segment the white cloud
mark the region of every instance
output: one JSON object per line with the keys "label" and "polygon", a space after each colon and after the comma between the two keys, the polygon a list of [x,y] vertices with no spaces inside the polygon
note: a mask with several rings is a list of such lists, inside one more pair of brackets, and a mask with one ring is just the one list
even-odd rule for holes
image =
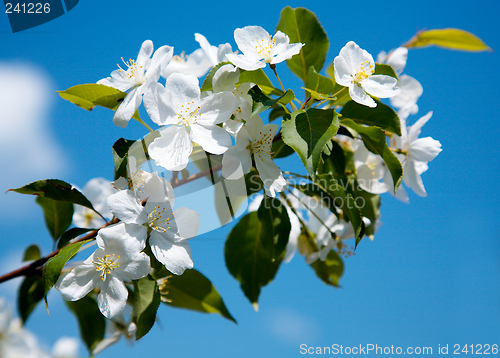
{"label": "white cloud", "polygon": [[270,325],[269,327],[272,334],[282,341],[289,343],[302,343],[315,338],[318,336],[318,326],[314,321],[295,310],[284,308],[279,308],[270,313]]}
{"label": "white cloud", "polygon": [[[0,167],[3,175],[0,181],[0,193],[10,188],[21,186],[37,179],[56,178],[60,176],[65,168],[65,158],[49,128],[48,121],[51,105],[51,100],[54,89],[50,79],[38,69],[29,65],[17,63],[0,63]],[[0,199],[0,212],[8,210],[12,203],[12,197],[7,201],[5,197]]]}

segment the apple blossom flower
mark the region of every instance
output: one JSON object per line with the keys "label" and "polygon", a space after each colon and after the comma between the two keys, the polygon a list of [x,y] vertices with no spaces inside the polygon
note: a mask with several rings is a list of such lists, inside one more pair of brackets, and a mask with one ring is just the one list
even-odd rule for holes
{"label": "apple blossom flower", "polygon": [[196,33],[195,36],[195,40],[200,44],[200,48],[188,55],[183,54],[174,56],[167,66],[165,66],[161,73],[162,77],[166,78],[171,74],[176,72],[194,76],[199,78],[203,76],[214,66],[221,62],[228,61],[225,55],[233,52],[230,43],[222,44],[217,47],[211,45],[203,35]]}
{"label": "apple blossom flower", "polygon": [[390,98],[390,102],[393,107],[398,108],[398,116],[405,120],[409,115],[418,113],[418,107],[417,102],[420,97],[423,93],[423,88],[419,81],[412,77],[405,74],[399,75],[398,85],[402,91],[397,95]]}
{"label": "apple blossom flower", "polygon": [[243,83],[238,86],[235,86],[239,80],[240,70],[236,67],[230,64],[227,64],[219,68],[214,75],[212,80],[213,86],[213,91],[216,93],[225,91],[233,93],[238,102],[238,108],[233,113],[232,118],[223,123],[223,128],[234,137],[236,135],[243,125],[243,120],[251,117],[252,109],[252,98],[248,93],[253,84],[251,83]]}
{"label": "apple blossom flower", "polygon": [[384,63],[390,65],[395,71],[398,75],[403,72],[406,65],[408,54],[408,48],[404,47],[399,47],[389,52],[388,54],[384,51],[380,52],[377,57],[377,63]]}
{"label": "apple blossom flower", "polygon": [[145,106],[152,120],[162,126],[168,126],[160,131],[160,137],[156,138],[149,146],[149,154],[156,164],[164,167],[168,170],[182,170],[187,166],[193,147],[192,142],[196,142],[206,151],[213,154],[223,154],[231,144],[231,138],[225,130],[217,125],[229,119],[234,111],[238,107],[238,103],[234,95],[229,92],[214,93],[202,98],[197,77],[175,73],[167,78],[165,88],[160,84],[155,85],[156,90],[150,94],[145,94]]}
{"label": "apple blossom flower", "polygon": [[222,162],[222,174],[224,178],[232,180],[239,179],[245,174],[249,173],[252,167],[252,153],[257,170],[264,185],[265,192],[268,196],[275,197],[276,193],[283,191],[287,184],[279,168],[274,162],[271,157],[272,147],[272,142],[278,126],[274,124],[270,124],[264,125],[260,117],[257,115],[248,120],[244,126],[238,133],[236,137],[236,144],[232,147],[224,154]]}
{"label": "apple blossom flower", "polygon": [[137,161],[135,157],[129,154],[127,165],[128,178],[121,177],[113,182],[114,187],[120,190],[124,190],[128,188],[136,192],[141,192],[144,187],[145,183],[150,179],[151,173],[142,170],[140,166],[137,166]]}
{"label": "apple blossom flower", "polygon": [[428,170],[428,162],[432,161],[442,150],[440,142],[430,137],[418,138],[421,132],[421,128],[425,125],[432,115],[432,110],[407,129],[404,120],[401,124],[402,137],[394,136],[391,139],[391,147],[399,152],[396,155],[403,165],[403,181],[405,185],[409,187],[418,195],[423,197],[427,196],[421,176],[421,174]]}
{"label": "apple blossom flower", "polygon": [[124,223],[119,223],[99,230],[96,240],[98,247],[95,252],[80,265],[74,267],[71,271],[63,273],[58,280],[55,287],[67,301],[75,301],[82,298],[95,288],[101,288],[98,297],[98,305],[101,312],[106,318],[112,318],[121,312],[125,307],[128,295],[128,290],[123,282],[139,279],[148,275],[151,268],[149,256],[142,252],[144,248],[144,242],[139,241],[132,235]]}
{"label": "apple blossom flower", "polygon": [[199,224],[199,216],[195,211],[182,207],[172,211],[174,204],[173,189],[166,179],[162,178],[155,172],[144,186],[144,192],[148,197],[146,204],[142,206],[133,191],[129,190],[116,193],[109,197],[108,202],[114,215],[124,223],[128,233],[144,244],[149,236],[149,244],[154,255],[170,272],[180,275],[187,269],[191,269],[193,265],[190,247],[187,240],[197,235]]}
{"label": "apple blossom flower", "polygon": [[374,75],[375,69],[375,63],[372,56],[352,41],[349,41],[341,50],[338,56],[334,60],[334,76],[337,83],[341,85],[349,88],[349,93],[352,99],[356,102],[369,107],[376,107],[376,102],[367,94],[382,98],[386,98],[394,96],[398,94],[400,90],[397,85],[398,80],[392,77],[384,75]]}
{"label": "apple blossom flower", "polygon": [[381,156],[368,151],[363,142],[359,140],[354,140],[351,147],[354,152],[354,163],[356,168],[358,185],[365,191],[375,194],[380,194],[389,191],[391,187],[386,183],[381,181],[388,170],[387,166],[384,165],[384,162]]}
{"label": "apple blossom flower", "polygon": [[[82,191],[85,196],[91,203],[96,210],[98,212],[106,218],[111,219],[112,215],[107,203],[107,198],[116,191],[113,187],[110,181],[103,178],[93,178],[85,185]],[[94,211],[88,208],[78,205],[74,205],[73,224],[78,227],[83,228],[100,228],[104,223],[103,218]]]}
{"label": "apple blossom flower", "polygon": [[141,104],[143,95],[149,91],[149,86],[159,80],[161,70],[170,61],[173,52],[173,48],[169,46],[162,46],[153,53],[153,43],[149,40],[145,40],[142,45],[136,60],[131,59],[126,62],[122,59],[127,68],[126,70],[122,69],[118,64],[119,69],[112,72],[111,76],[100,80],[96,83],[112,87],[124,92],[131,90],[118,107],[113,118],[113,122],[120,127],[126,127],[129,121]]}
{"label": "apple blossom flower", "polygon": [[300,43],[289,44],[290,40],[288,36],[279,30],[272,38],[267,31],[261,27],[257,26],[248,26],[243,28],[237,28],[234,32],[234,37],[239,49],[241,50],[243,54],[226,54],[227,59],[232,62],[235,66],[248,71],[252,71],[260,68],[264,68],[267,64],[273,65],[291,58],[295,55],[299,53],[304,44]]}

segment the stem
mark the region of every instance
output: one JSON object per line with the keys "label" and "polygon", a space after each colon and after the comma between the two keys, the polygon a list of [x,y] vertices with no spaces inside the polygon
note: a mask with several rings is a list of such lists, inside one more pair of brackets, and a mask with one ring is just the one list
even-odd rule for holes
{"label": "stem", "polygon": [[133,118],[135,119],[144,126],[151,132],[155,131],[141,119],[139,119]]}
{"label": "stem", "polygon": [[343,88],[334,94],[333,93],[332,97],[336,97],[345,90],[348,88],[346,87]]}
{"label": "stem", "polygon": [[[284,94],[286,91],[277,73],[276,69],[276,65],[274,64],[270,64],[270,67],[273,71],[280,85],[283,92]],[[292,102],[290,102],[291,108],[292,106],[293,111],[296,111],[297,109],[294,103]]]}

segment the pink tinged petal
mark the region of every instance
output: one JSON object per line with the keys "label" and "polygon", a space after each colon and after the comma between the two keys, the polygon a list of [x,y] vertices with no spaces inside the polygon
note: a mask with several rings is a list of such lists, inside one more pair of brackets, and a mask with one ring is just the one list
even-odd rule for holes
{"label": "pink tinged petal", "polygon": [[233,113],[239,107],[239,102],[232,92],[223,91],[225,92],[215,93],[204,98],[200,102],[200,107],[199,112],[200,116],[197,121],[198,124],[207,125],[218,124],[226,121],[230,119]]}
{"label": "pink tinged petal", "polygon": [[150,263],[150,259],[148,255],[144,253],[139,253],[130,261],[122,263],[120,261],[120,268],[116,270],[116,276],[122,281],[136,280],[142,278],[146,276],[150,273],[151,269]]}
{"label": "pink tinged petal", "polygon": [[286,180],[284,179],[280,170],[270,157],[268,158],[264,156],[261,160],[259,157],[254,157],[259,175],[264,185],[265,192],[268,196],[275,197],[275,193],[283,191],[287,184]]}
{"label": "pink tinged petal", "polygon": [[192,151],[192,143],[189,135],[184,126],[171,126],[164,129],[160,132],[161,136],[153,141],[149,146],[149,153],[152,159],[154,159],[156,164],[165,168],[168,170],[181,170],[185,168],[189,161],[189,157]]}
{"label": "pink tinged petal", "polygon": [[242,51],[245,56],[253,56],[254,59],[259,58],[263,58],[257,54],[256,47],[257,43],[264,39],[266,42],[270,36],[266,30],[259,26],[248,26],[243,28],[237,28],[234,32],[234,37],[239,49]]}
{"label": "pink tinged petal", "polygon": [[213,154],[224,154],[231,145],[231,137],[224,129],[219,127],[215,125],[210,125],[206,126],[199,124],[197,125],[192,125],[190,135],[193,142],[197,143],[206,151]]}
{"label": "pink tinged petal", "polygon": [[255,56],[248,57],[250,56],[231,54],[227,54],[226,57],[231,63],[237,67],[247,71],[253,71],[262,68],[266,67],[266,63],[261,61],[261,58],[255,58]]}
{"label": "pink tinged petal", "polygon": [[145,218],[143,213],[144,209],[143,208],[138,201],[133,191],[128,190],[126,191],[120,191],[112,195],[108,199],[108,204],[110,208],[112,213],[119,219],[124,222],[128,224],[134,224],[141,225],[145,222]]}
{"label": "pink tinged petal", "polygon": [[179,236],[183,239],[191,239],[197,235],[200,224],[199,215],[196,211],[189,209],[185,207],[177,208],[173,213]]}
{"label": "pink tinged petal", "polygon": [[433,112],[431,111],[426,114],[426,115],[422,117],[418,120],[413,125],[409,127],[408,132],[408,139],[410,143],[414,142],[419,136],[421,132],[421,128],[429,121],[432,116]]}
{"label": "pink tinged petal", "polygon": [[144,191],[148,197],[148,201],[157,202],[169,202],[170,206],[173,207],[175,199],[173,187],[171,185],[165,178],[159,176],[157,172],[153,172],[151,176],[145,184],[144,187]]}
{"label": "pink tinged petal", "polygon": [[108,275],[104,281],[101,281],[101,291],[98,296],[98,305],[101,312],[106,318],[110,319],[122,312],[126,304],[128,292],[123,282],[116,277],[112,275]]}
{"label": "pink tinged petal", "polygon": [[334,74],[335,80],[338,84],[346,87],[350,86],[353,82],[353,77],[356,73],[356,70],[351,69],[351,68],[344,58],[340,56],[336,56],[334,60]]}
{"label": "pink tinged petal", "polygon": [[424,187],[423,182],[416,166],[417,162],[408,159],[405,163],[404,168],[403,175],[404,173],[403,179],[405,184],[409,187],[418,195],[422,197],[428,196]]}
{"label": "pink tinged petal", "polygon": [[151,249],[157,260],[163,264],[171,272],[177,275],[181,275],[185,270],[193,268],[193,263],[189,244],[185,241],[172,242],[172,241],[164,239],[162,236],[155,232],[153,232],[149,240]]}
{"label": "pink tinged petal", "polygon": [[432,161],[438,154],[442,151],[440,142],[430,137],[421,138],[416,140],[410,144],[409,153],[409,158],[417,161],[428,162]]}
{"label": "pink tinged petal", "polygon": [[397,79],[389,76],[381,75],[374,75],[364,80],[360,83],[364,90],[368,93],[376,97],[382,98],[386,98],[394,96],[400,93],[400,89],[397,86]]}
{"label": "pink tinged petal", "polygon": [[358,85],[357,84],[353,84],[349,86],[349,93],[351,97],[352,100],[360,104],[373,108],[377,106],[376,102]]}
{"label": "pink tinged petal", "polygon": [[76,267],[69,272],[61,274],[55,286],[56,289],[59,290],[65,300],[74,301],[81,299],[89,293],[93,289],[99,285],[100,279],[100,275],[93,264],[84,264]]}
{"label": "pink tinged petal", "polygon": [[150,40],[145,40],[142,45],[137,58],[137,62],[141,65],[143,65],[147,63],[153,53],[154,49],[153,42]]}
{"label": "pink tinged petal", "polygon": [[158,81],[161,73],[162,69],[166,67],[171,59],[173,54],[173,47],[167,46],[163,46],[157,49],[152,58],[146,73],[145,75],[147,79],[154,82]]}
{"label": "pink tinged petal", "polygon": [[200,97],[199,79],[194,76],[180,73],[172,73],[167,79],[165,87],[166,89],[165,102],[166,106],[170,107],[173,112],[178,113],[189,103],[193,101],[198,101]]}
{"label": "pink tinged petal", "polygon": [[123,128],[127,127],[129,121],[139,107],[142,101],[142,85],[131,90],[127,95],[123,101],[118,107],[113,117],[114,124],[118,126]]}

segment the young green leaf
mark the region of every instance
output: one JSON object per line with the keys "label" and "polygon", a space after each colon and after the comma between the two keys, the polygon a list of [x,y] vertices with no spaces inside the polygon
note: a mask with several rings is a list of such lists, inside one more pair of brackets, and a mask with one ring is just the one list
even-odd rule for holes
{"label": "young green leaf", "polygon": [[343,107],[340,113],[342,117],[351,119],[357,123],[380,127],[382,130],[393,133],[401,137],[401,128],[399,116],[397,114],[393,109],[377,100],[375,100],[378,106],[372,108],[359,104],[354,101],[347,102]]}
{"label": "young green leaf", "polygon": [[70,241],[71,240],[77,237],[90,231],[93,231],[94,229],[83,228],[79,228],[75,227],[70,229],[63,233],[57,242],[57,248],[60,249],[66,246]]}
{"label": "young green leaf", "polygon": [[319,259],[313,262],[311,266],[315,271],[318,277],[324,282],[329,285],[333,286],[338,287],[339,280],[343,273],[343,268],[344,268],[342,260],[336,252],[332,250],[328,255],[324,261]]}
{"label": "young green leaf", "polygon": [[137,325],[136,336],[136,341],[148,333],[155,323],[156,317],[156,313],[160,303],[160,295],[157,283],[150,275],[134,282],[134,303],[132,315],[132,321]]}
{"label": "young green leaf", "polygon": [[252,212],[243,217],[233,229],[227,239],[225,246],[225,257],[226,265],[230,273],[234,277],[240,282],[242,290],[257,311],[258,307],[258,298],[260,294],[261,287],[265,286],[274,278],[281,263],[283,256],[276,258],[272,258],[273,252],[269,249],[277,243],[282,243],[284,240],[280,238],[276,239],[273,233],[278,233],[283,236],[287,229],[280,227],[287,225],[286,220],[283,214],[276,211],[275,216],[279,218],[276,223],[277,227],[268,220],[260,221],[261,216],[256,212]]}
{"label": "young green leaf", "polygon": [[314,177],[320,160],[321,154],[325,145],[338,131],[339,125],[337,114],[333,109],[323,109],[309,108],[311,109],[295,111],[291,114],[285,116],[281,130],[283,141],[297,152],[309,174]]}
{"label": "young green leaf", "polygon": [[201,273],[193,269],[188,269],[181,275],[170,275],[165,278],[160,286],[160,292],[163,302],[171,306],[193,310],[205,313],[213,313],[218,314],[236,323],[235,319],[231,315],[227,309],[221,297],[211,282]]}
{"label": "young green leaf", "polygon": [[83,242],[79,242],[66,246],[59,251],[58,254],[48,260],[43,267],[42,272],[45,296],[58,280],[63,268],[70,259],[77,254],[83,244],[93,240],[88,240]]}
{"label": "young green leaf", "polygon": [[262,69],[258,69],[253,71],[248,71],[240,69],[240,75],[239,79],[238,84],[247,83],[252,83],[259,86],[262,91],[263,92],[268,95],[275,95],[279,96],[284,95],[282,91],[274,87],[272,83],[268,77]]}
{"label": "young green leaf", "polygon": [[306,81],[308,70],[312,65],[317,71],[321,71],[324,64],[329,46],[329,41],[326,33],[320,23],[315,14],[304,8],[299,8],[293,9],[288,6],[282,10],[277,29],[290,37],[290,43],[301,43],[305,44],[302,48],[300,53],[286,62],[290,70],[303,80]]}
{"label": "young green leaf", "polygon": [[420,32],[415,35],[405,46],[409,48],[419,48],[433,45],[449,49],[475,52],[486,51],[492,51],[492,49],[488,46],[477,36],[469,32],[460,29],[450,28],[444,29],[434,29]]}
{"label": "young green leaf", "polygon": [[251,116],[256,115],[268,109],[277,104],[285,105],[292,101],[295,97],[294,93],[290,89],[286,91],[286,93],[275,99],[272,98],[265,94],[258,86],[254,86],[248,92],[252,98],[253,102],[252,107],[252,112]]}
{"label": "young green leaf", "polygon": [[27,276],[23,281],[19,288],[18,295],[18,310],[22,320],[24,324],[29,316],[36,306],[44,297],[44,292],[43,281],[40,276]]}
{"label": "young green leaf", "polygon": [[73,204],[68,202],[49,199],[49,198],[38,196],[35,201],[41,206],[44,212],[45,219],[46,225],[54,240],[57,241],[67,228],[71,225],[74,209]]}
{"label": "young green leaf", "polygon": [[352,129],[360,135],[367,149],[376,154],[380,154],[389,169],[393,179],[395,191],[401,183],[403,173],[402,166],[400,162],[387,145],[386,136],[383,130],[375,126],[366,127],[356,123],[350,119],[342,119],[341,125]]}
{"label": "young green leaf", "polygon": [[34,245],[31,245],[25,250],[23,258],[23,261],[28,261],[37,260],[41,258],[41,254],[40,249],[38,246],[39,245],[32,244]]}
{"label": "young green leaf", "polygon": [[90,353],[104,338],[105,332],[106,320],[99,310],[97,302],[89,295],[88,295],[77,301],[66,301],[66,304],[75,315],[79,324],[80,334]]}
{"label": "young green leaf", "polygon": [[[126,93],[114,88],[99,84],[84,84],[71,87],[64,91],[57,91],[61,97],[82,108],[90,111],[96,106],[100,106],[114,110],[117,108],[126,96]],[[139,120],[141,120],[138,111],[136,111],[132,118]]]}
{"label": "young green leaf", "polygon": [[306,89],[311,93],[316,93],[326,95],[333,93],[334,86],[334,82],[329,78],[322,75],[318,74],[312,65],[309,69],[305,83]]}
{"label": "young green leaf", "polygon": [[26,185],[22,187],[8,190],[23,194],[35,195],[53,200],[67,202],[83,206],[95,211],[95,210],[90,202],[81,192],[74,188],[69,184],[63,181],[55,179],[48,179],[44,180],[39,180]]}

